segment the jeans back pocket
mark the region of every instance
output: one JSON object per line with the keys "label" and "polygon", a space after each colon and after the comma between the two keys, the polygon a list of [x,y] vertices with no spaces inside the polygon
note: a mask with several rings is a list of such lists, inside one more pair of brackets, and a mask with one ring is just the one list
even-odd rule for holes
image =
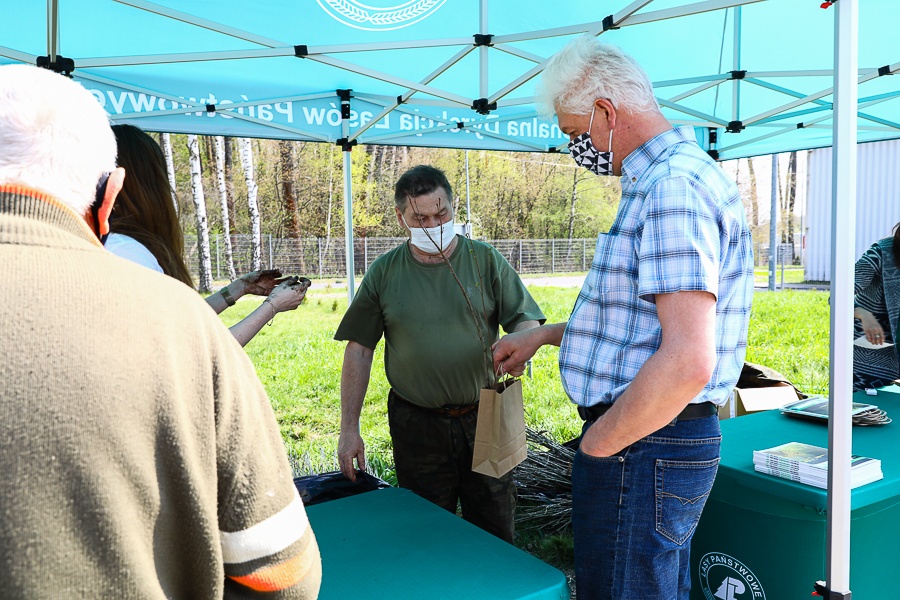
{"label": "jeans back pocket", "polygon": [[678,545],[684,544],[693,534],[715,480],[719,458],[703,461],[657,460],[655,472],[656,482],[655,490],[656,502],[656,531]]}

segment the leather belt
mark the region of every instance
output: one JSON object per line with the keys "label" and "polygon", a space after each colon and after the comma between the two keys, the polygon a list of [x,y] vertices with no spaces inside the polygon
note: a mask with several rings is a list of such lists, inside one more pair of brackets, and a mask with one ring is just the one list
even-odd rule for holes
{"label": "leather belt", "polygon": [[401,397],[392,389],[388,392],[397,400],[414,407],[437,415],[442,417],[455,418],[463,416],[477,409],[479,405],[477,401],[475,403],[464,405],[447,405],[435,408],[429,407],[424,407],[413,403]]}
{"label": "leather belt", "polygon": [[[680,412],[676,418],[677,421],[682,421],[691,420],[708,417],[718,412],[718,408],[713,402],[704,402],[696,404],[689,404]],[[577,408],[579,416],[586,421],[596,421],[612,407],[612,404],[597,404],[589,407],[579,406]]]}
{"label": "leather belt", "polygon": [[443,417],[447,417],[454,418],[463,416],[477,409],[478,407],[478,402],[467,405],[447,405],[437,408],[423,408],[428,411]]}

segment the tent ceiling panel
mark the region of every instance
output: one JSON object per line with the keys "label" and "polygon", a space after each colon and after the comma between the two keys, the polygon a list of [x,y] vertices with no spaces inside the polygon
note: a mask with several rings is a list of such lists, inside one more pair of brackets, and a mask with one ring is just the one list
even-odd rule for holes
{"label": "tent ceiling panel", "polygon": [[[675,123],[695,126],[699,142],[721,159],[830,145],[834,10],[824,10],[813,0],[607,0],[598,12],[597,3],[584,0],[551,3],[540,0],[264,0],[249,6],[236,0],[78,0],[58,4],[59,54],[74,61],[74,77],[90,89],[116,121],[129,121],[151,130],[334,142],[344,137],[339,90],[350,90],[349,140],[362,143],[564,152],[567,139],[552,120],[541,119],[532,99],[543,62],[572,38],[586,31],[622,47],[646,68],[665,114]],[[860,99],[859,142],[900,137],[900,77],[878,75],[898,71],[900,46],[891,43],[890,0],[870,0],[860,5]],[[32,62],[49,53],[47,24],[55,2],[8,3],[0,29],[0,62]],[[712,144],[709,128],[717,130]]]}

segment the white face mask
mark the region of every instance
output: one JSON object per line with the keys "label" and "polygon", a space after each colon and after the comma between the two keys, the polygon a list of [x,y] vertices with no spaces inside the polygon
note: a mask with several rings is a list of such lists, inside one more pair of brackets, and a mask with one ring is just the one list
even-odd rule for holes
{"label": "white face mask", "polygon": [[[454,221],[452,220],[432,228],[411,228],[401,213],[401,218],[411,234],[411,243],[424,253],[431,254],[437,254],[446,250],[455,238],[454,225]],[[440,251],[436,246],[440,246]]]}

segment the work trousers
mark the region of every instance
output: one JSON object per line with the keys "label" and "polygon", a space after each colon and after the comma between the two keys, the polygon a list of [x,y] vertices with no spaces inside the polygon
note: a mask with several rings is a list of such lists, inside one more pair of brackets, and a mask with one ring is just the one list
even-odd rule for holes
{"label": "work trousers", "polygon": [[516,491],[511,472],[498,479],[473,472],[471,468],[477,418],[477,409],[458,417],[441,416],[405,401],[391,391],[388,398],[388,414],[398,486],[412,491],[435,504],[455,514],[460,506],[463,519],[512,544],[514,533],[514,517],[516,501]]}

